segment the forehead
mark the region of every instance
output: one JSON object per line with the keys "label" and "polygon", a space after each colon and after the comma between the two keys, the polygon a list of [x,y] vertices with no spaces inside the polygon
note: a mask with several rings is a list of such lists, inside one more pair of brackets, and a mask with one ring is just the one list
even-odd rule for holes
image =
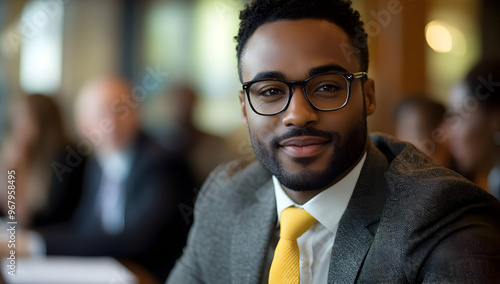
{"label": "forehead", "polygon": [[246,45],[241,58],[242,76],[244,81],[251,80],[258,72],[275,71],[281,72],[291,79],[303,79],[308,70],[315,67],[327,65],[337,65],[351,72],[359,71],[359,60],[351,53],[351,43],[348,36],[339,26],[326,20],[310,19],[303,19],[299,20],[282,20],[262,25],[254,33],[249,39]]}

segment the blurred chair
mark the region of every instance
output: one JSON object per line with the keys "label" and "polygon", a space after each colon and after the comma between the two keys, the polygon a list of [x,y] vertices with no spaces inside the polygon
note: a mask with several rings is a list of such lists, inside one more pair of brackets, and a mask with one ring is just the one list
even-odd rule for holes
{"label": "blurred chair", "polygon": [[419,150],[423,152],[435,162],[445,167],[453,168],[453,164],[451,155],[449,151],[448,141],[446,141],[446,136],[444,120],[446,107],[440,103],[431,99],[419,96],[409,97],[399,102],[395,109],[394,115],[395,127],[395,135],[398,139],[409,142],[416,146]]}
{"label": "blurred chair", "polygon": [[225,139],[205,132],[196,127],[193,120],[196,105],[198,101],[198,97],[197,93],[193,87],[184,83],[179,83],[171,87],[169,93],[173,119],[169,122],[168,126],[158,132],[158,139],[162,145],[175,152],[180,153],[188,163],[195,176],[198,188],[200,187],[213,169],[218,165],[232,159],[231,152]]}
{"label": "blurred chair", "polygon": [[[16,173],[16,221],[25,228],[34,228],[45,225],[66,221],[71,217],[80,197],[84,162],[83,160],[69,172],[58,176],[54,170],[53,166],[55,162],[63,162],[65,158],[65,148],[71,144],[65,131],[60,110],[55,100],[51,97],[39,94],[24,96],[13,105],[9,114],[9,131],[2,147],[2,165],[4,171],[14,169]],[[3,212],[7,213],[7,193],[5,192],[1,194]],[[2,186],[2,191],[6,190],[7,186]]]}
{"label": "blurred chair", "polygon": [[457,163],[457,167],[460,172],[500,199],[500,61],[482,61],[475,66],[460,83],[455,86],[451,93],[449,102],[447,119],[450,123],[450,130],[449,134],[451,151]]}
{"label": "blurred chair", "polygon": [[181,253],[189,227],[179,207],[182,203],[192,204],[193,179],[187,166],[175,155],[166,151],[141,131],[139,100],[132,91],[131,85],[125,80],[118,78],[103,78],[88,83],[81,92],[77,100],[76,109],[76,125],[81,138],[79,145],[87,145],[91,153],[85,168],[82,199],[73,218],[68,226],[49,227],[37,230],[45,238],[47,254],[90,256],[112,256],[122,260],[135,262],[150,270],[160,281],[164,281],[169,271]]}

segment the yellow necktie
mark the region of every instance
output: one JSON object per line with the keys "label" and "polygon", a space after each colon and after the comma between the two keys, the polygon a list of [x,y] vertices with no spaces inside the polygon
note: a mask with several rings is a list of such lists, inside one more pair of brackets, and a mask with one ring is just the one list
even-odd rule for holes
{"label": "yellow necktie", "polygon": [[289,207],[282,211],[280,218],[280,238],[275,251],[274,256],[269,275],[269,284],[296,284],[300,283],[300,272],[299,265],[300,257],[299,248],[296,240],[313,225],[316,220],[306,211],[304,209]]}

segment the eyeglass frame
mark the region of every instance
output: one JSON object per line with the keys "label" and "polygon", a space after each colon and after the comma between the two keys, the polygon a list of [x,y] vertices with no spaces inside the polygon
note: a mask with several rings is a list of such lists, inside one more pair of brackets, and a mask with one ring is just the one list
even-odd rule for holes
{"label": "eyeglass frame", "polygon": [[[277,115],[285,111],[289,107],[293,93],[293,87],[298,85],[302,87],[303,94],[310,106],[314,109],[320,111],[335,111],[340,109],[346,106],[350,98],[351,84],[353,80],[365,77],[367,76],[367,72],[357,72],[353,73],[339,72],[328,72],[326,73],[318,74],[310,77],[302,81],[285,81],[280,79],[274,78],[264,78],[256,80],[249,81],[242,83],[242,88],[245,92],[251,108],[256,114],[264,116],[272,116]],[[332,109],[321,109],[315,106],[310,100],[307,95],[306,88],[307,83],[311,80],[320,76],[324,76],[326,75],[340,75],[344,77],[348,83],[347,86],[347,95],[346,100],[342,106]],[[262,82],[264,81],[274,81],[281,82],[288,86],[289,90],[289,93],[287,101],[284,107],[279,111],[275,113],[269,114],[263,114],[255,110],[250,98],[250,87],[255,83]]]}

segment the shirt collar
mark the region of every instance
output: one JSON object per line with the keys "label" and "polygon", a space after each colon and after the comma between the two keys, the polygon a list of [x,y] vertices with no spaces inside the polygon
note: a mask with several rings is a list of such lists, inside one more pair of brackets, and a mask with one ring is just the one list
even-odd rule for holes
{"label": "shirt collar", "polygon": [[130,151],[114,151],[116,152],[109,153],[105,156],[96,156],[98,162],[101,166],[103,175],[110,179],[117,181],[122,181],[128,176],[131,166],[131,155]]}
{"label": "shirt collar", "polygon": [[279,181],[274,175],[272,176],[277,205],[278,225],[279,226],[281,212],[285,209],[292,206],[305,209],[310,214],[320,223],[333,233],[336,232],[340,219],[346,209],[354,189],[367,156],[366,151],[363,156],[353,169],[343,178],[332,186],[321,192],[303,205],[299,205],[292,201],[283,190]]}

